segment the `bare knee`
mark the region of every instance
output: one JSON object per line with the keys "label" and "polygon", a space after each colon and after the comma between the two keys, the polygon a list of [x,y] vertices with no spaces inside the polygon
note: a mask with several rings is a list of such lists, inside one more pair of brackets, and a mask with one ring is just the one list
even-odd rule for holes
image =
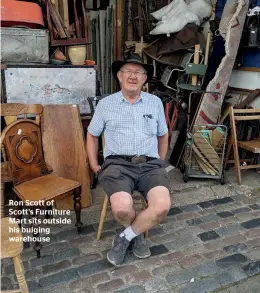
{"label": "bare knee", "polygon": [[171,202],[169,192],[165,187],[156,187],[157,190],[152,190],[152,193],[149,194],[148,204],[150,208],[154,218],[155,222],[160,223],[167,215],[171,207]]}
{"label": "bare knee", "polygon": [[126,220],[131,214],[131,211],[129,210],[119,209],[121,210],[113,210],[113,213],[116,219],[120,219],[122,221]]}
{"label": "bare knee", "polygon": [[114,215],[117,219],[124,220],[131,216],[133,211],[133,203],[131,195],[125,192],[120,192],[113,194],[110,199],[112,211]]}

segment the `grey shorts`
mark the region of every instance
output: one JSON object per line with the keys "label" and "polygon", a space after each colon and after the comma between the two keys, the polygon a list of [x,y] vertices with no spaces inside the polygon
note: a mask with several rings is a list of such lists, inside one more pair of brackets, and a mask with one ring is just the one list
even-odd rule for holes
{"label": "grey shorts", "polygon": [[145,200],[149,191],[149,190],[157,186],[163,186],[169,189],[169,179],[168,174],[165,169],[165,164],[163,160],[159,159],[153,159],[147,162],[143,163],[133,163],[126,160],[122,158],[107,158],[101,168],[101,170],[98,176],[99,181],[104,190],[109,197],[113,194],[117,192],[123,191],[132,194],[134,190],[138,191],[144,196]]}

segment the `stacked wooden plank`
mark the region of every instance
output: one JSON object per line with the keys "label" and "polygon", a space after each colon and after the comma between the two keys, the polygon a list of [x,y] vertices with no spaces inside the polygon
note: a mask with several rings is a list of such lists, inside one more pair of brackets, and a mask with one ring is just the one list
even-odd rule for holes
{"label": "stacked wooden plank", "polygon": [[223,164],[224,148],[226,140],[226,131],[221,127],[217,127],[214,129],[207,129],[205,130],[201,129],[196,131],[193,136],[192,142],[191,159],[190,163],[191,165],[191,169],[196,169],[203,173],[207,175],[220,175],[221,173]]}
{"label": "stacked wooden plank", "polygon": [[62,19],[67,30],[69,30],[69,15],[68,4],[68,0],[51,0],[52,3],[57,10],[61,18]]}
{"label": "stacked wooden plank", "polygon": [[107,94],[111,93],[116,90],[116,82],[112,75],[111,70],[111,65],[114,60],[122,58],[122,49],[119,51],[119,47],[123,45],[118,45],[122,39],[121,24],[121,15],[117,15],[120,10],[118,7],[122,7],[120,1],[111,0],[109,5],[106,10],[92,11],[90,12],[91,26],[92,52],[93,60],[96,61],[101,87],[101,94]]}
{"label": "stacked wooden plank", "polygon": [[[50,17],[54,25],[53,28],[55,32],[56,38],[61,37],[59,38],[65,39],[63,38],[68,38],[70,37],[69,26],[68,15],[67,18],[66,24],[65,26],[65,22],[62,18],[60,14],[58,9],[58,5],[57,5],[49,0],[47,0],[48,4],[48,9],[50,16],[46,16],[49,17]],[[58,2],[58,0],[55,1]],[[66,0],[62,0],[64,1]]]}
{"label": "stacked wooden plank", "polygon": [[88,44],[88,22],[84,0],[74,0],[70,2],[67,0],[47,0],[41,2],[43,13],[48,25],[50,36],[51,46],[57,46],[79,44]]}
{"label": "stacked wooden plank", "polygon": [[[55,175],[80,182],[82,191],[81,198],[82,207],[84,208],[92,205],[89,177],[89,167],[88,160],[85,149],[83,130],[80,118],[79,108],[74,105],[45,105],[43,111],[42,128],[43,148],[46,162],[52,166]],[[72,210],[74,209],[74,203],[72,195],[71,197],[67,197],[56,203],[56,208]]]}

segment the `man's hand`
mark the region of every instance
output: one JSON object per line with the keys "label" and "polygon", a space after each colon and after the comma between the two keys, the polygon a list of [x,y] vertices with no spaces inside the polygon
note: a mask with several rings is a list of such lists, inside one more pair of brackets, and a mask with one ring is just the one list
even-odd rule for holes
{"label": "man's hand", "polygon": [[101,170],[101,166],[99,165],[94,166],[92,168],[93,172],[97,175],[100,171]]}

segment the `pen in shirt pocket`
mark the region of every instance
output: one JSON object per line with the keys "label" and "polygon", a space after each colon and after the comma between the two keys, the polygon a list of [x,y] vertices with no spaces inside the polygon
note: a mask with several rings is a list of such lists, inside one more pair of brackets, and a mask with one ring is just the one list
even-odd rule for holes
{"label": "pen in shirt pocket", "polygon": [[148,118],[151,119],[153,118],[152,114],[144,114],[143,116],[147,121]]}

